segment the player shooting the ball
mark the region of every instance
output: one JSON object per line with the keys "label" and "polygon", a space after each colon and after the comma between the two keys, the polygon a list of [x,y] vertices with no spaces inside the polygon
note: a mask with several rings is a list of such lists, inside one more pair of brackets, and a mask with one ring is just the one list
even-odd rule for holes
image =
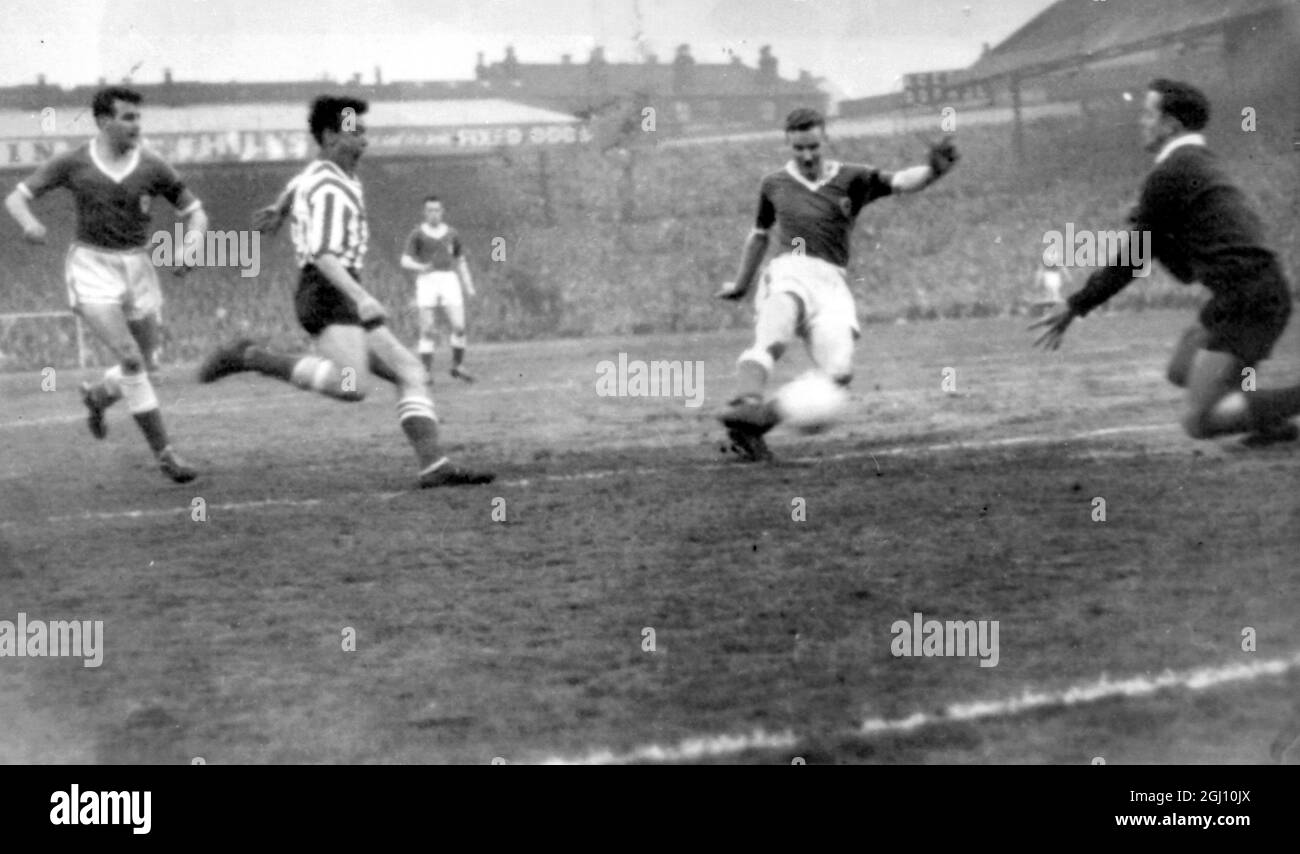
{"label": "player shooting the ball", "polygon": [[[1190,84],[1160,79],[1150,84],[1138,124],[1143,147],[1155,155],[1155,167],[1145,180],[1139,203],[1130,216],[1133,232],[1151,234],[1151,254],[1183,283],[1202,282],[1212,293],[1196,324],[1183,334],[1167,370],[1168,380],[1188,391],[1183,426],[1189,436],[1202,439],[1246,431],[1248,444],[1263,444],[1300,438],[1300,429],[1288,419],[1300,412],[1300,386],[1247,392],[1242,389],[1246,369],[1266,359],[1284,330],[1291,311],[1291,291],[1275,253],[1266,244],[1261,220],[1243,192],[1230,181],[1200,132],[1207,125],[1211,108],[1205,95]],[[1112,258],[1111,264],[1092,273],[1083,289],[1072,295],[1060,310],[1030,327],[1047,329],[1034,343],[1055,351],[1072,322],[1108,300],[1131,282],[1140,265],[1119,263]]]}
{"label": "player shooting the ball", "polygon": [[256,372],[338,400],[356,402],[364,399],[364,377],[369,373],[392,384],[397,393],[398,421],[417,457],[420,488],[486,484],[494,480],[494,474],[460,467],[442,453],[433,401],[425,389],[425,372],[418,358],[404,347],[387,325],[387,309],[362,285],[362,266],[370,236],[363,189],[355,169],[368,144],[363,116],[369,108],[364,99],[321,95],[311,105],[307,126],[320,149],[319,156],[291,181],[275,203],[255,213],[254,225],[274,232],[288,213],[300,272],[294,306],[299,322],[315,343],[315,353],[281,353],[244,338],[217,350],[199,367],[199,380],[206,384],[239,372]]}
{"label": "player shooting the ball", "polygon": [[745,462],[772,460],[763,436],[782,419],[774,402],[763,395],[774,365],[794,338],[803,340],[816,367],[844,388],[850,384],[855,341],[860,335],[854,299],[847,282],[851,234],[860,209],[876,199],[893,194],[917,192],[931,185],[951,169],[959,157],[950,137],[931,147],[928,163],[889,173],[867,166],[842,163],[822,157],[827,140],[824,117],[815,109],[799,108],[790,113],[785,124],[786,141],[793,156],[782,169],[766,176],[761,182],[756,223],[744,247],[737,277],[715,295],[724,300],[739,301],[750,292],[770,247],[775,251],[762,273],[756,300],[755,341],[738,359],[738,393],[719,417],[726,429],[732,450]]}

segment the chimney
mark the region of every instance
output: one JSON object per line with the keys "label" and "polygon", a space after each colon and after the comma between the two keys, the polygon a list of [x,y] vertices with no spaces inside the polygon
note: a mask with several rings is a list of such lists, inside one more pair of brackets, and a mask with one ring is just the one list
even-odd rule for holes
{"label": "chimney", "polygon": [[694,70],[695,62],[690,53],[690,48],[688,44],[682,44],[677,47],[673,63],[673,92],[681,93],[690,87],[694,78]]}

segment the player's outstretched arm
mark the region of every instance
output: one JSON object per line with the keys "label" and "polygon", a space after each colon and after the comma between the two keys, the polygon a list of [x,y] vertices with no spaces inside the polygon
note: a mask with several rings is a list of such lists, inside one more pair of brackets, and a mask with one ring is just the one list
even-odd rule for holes
{"label": "player's outstretched arm", "polygon": [[293,185],[291,182],[282,192],[275,202],[254,212],[252,219],[253,228],[274,235],[278,232],[291,211],[293,195]]}
{"label": "player's outstretched arm", "polygon": [[42,244],[46,241],[46,228],[32,212],[28,203],[28,199],[20,189],[14,189],[5,200],[5,206],[8,212],[23,230],[24,239],[31,243]]}
{"label": "player's outstretched arm", "polygon": [[899,194],[917,192],[929,186],[953,168],[960,157],[950,135],[931,147],[928,164],[911,167],[894,173],[890,183],[892,191]]}
{"label": "player's outstretched arm", "polygon": [[182,218],[185,224],[184,235],[184,245],[182,253],[182,264],[176,268],[173,274],[179,277],[187,274],[201,256],[209,223],[206,213],[200,201],[186,190],[186,196],[181,201]]}
{"label": "player's outstretched arm", "polygon": [[743,250],[740,267],[734,282],[725,283],[715,295],[717,298],[734,301],[742,299],[747,295],[768,248],[769,237],[768,232],[755,229],[750,235]]}

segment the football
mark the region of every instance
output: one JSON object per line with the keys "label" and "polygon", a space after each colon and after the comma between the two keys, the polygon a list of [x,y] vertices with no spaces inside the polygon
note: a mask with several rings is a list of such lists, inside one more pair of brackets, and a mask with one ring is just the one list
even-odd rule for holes
{"label": "football", "polygon": [[780,387],[774,398],[775,407],[783,423],[805,433],[815,433],[827,429],[840,420],[847,405],[848,392],[822,372],[811,371]]}

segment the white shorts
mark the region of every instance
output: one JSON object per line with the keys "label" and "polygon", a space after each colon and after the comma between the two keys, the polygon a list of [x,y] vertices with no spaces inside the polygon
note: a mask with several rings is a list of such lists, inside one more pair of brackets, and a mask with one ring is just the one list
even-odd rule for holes
{"label": "white shorts", "polygon": [[432,271],[418,275],[416,282],[416,302],[418,308],[458,307],[463,305],[463,297],[459,276],[453,271]]}
{"label": "white shorts", "polygon": [[[764,338],[785,339],[798,336],[804,340],[815,363],[833,377],[851,376],[854,341],[860,334],[855,302],[847,283],[846,270],[828,262],[805,255],[784,254],[771,259],[762,275],[756,301],[758,345],[765,349],[769,344],[786,342]],[[784,293],[797,297],[801,307],[796,329],[778,329],[764,311],[770,300],[783,298]]]}
{"label": "white shorts", "polygon": [[855,303],[847,282],[847,275],[844,269],[817,258],[805,255],[784,254],[771,259],[762,275],[758,297],[759,307],[772,295],[786,293],[796,296],[802,304],[801,325],[806,329],[827,325],[848,325],[855,335],[859,332]]}
{"label": "white shorts", "polygon": [[137,320],[160,313],[162,302],[161,288],[156,270],[146,249],[126,250],[108,250],[73,242],[66,255],[65,274],[69,303],[75,309],[83,305],[120,305],[128,320]]}

